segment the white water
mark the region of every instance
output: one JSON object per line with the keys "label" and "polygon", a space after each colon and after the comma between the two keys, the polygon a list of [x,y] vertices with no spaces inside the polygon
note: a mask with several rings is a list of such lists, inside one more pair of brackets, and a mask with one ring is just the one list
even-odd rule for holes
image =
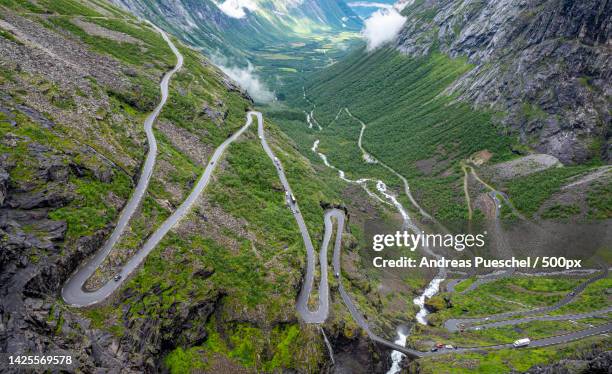
{"label": "white water", "polygon": [[419,296],[414,299],[413,302],[415,305],[419,306],[420,309],[416,316],[418,322],[423,325],[427,325],[427,320],[426,316],[429,314],[428,310],[424,306],[426,298],[429,298],[435,295],[439,290],[440,283],[445,279],[435,277],[430,283],[423,293]]}
{"label": "white water", "polygon": [[[392,362],[392,367],[388,370],[387,374],[394,374],[398,373],[401,369],[400,365],[401,361],[404,356],[404,354],[398,351],[393,350],[391,354]],[[400,329],[397,330],[398,336],[394,343],[399,344],[397,345],[405,346],[408,335],[403,333]]]}
{"label": "white water", "polygon": [[[414,299],[413,303],[419,307],[419,311],[415,317],[418,323],[426,326],[429,312],[425,307],[425,300],[435,295],[439,290],[440,285],[446,276],[446,268],[440,268],[438,274],[429,284],[422,294]],[[406,210],[398,200],[396,196],[389,193],[387,185],[382,180],[376,180],[376,190],[397,209],[401,215],[404,223],[403,230],[410,229],[416,234],[421,234],[422,232],[411,220]],[[373,193],[367,189],[366,181],[373,181],[370,179],[361,179],[354,181],[346,178],[344,172],[329,163],[326,156],[322,152],[316,152],[320,141],[316,139],[311,150],[319,155],[325,165],[338,171],[340,178],[345,181],[361,185],[368,195],[388,204],[388,202],[382,200],[379,195]],[[377,159],[365,151],[362,145],[362,139],[366,128],[366,124],[356,118],[345,107],[345,112],[353,118],[359,121],[361,125],[361,129],[358,140],[358,145],[362,153],[363,160],[367,163],[380,163]],[[406,179],[394,170],[385,164],[380,164],[399,177],[403,181],[406,194],[413,204],[421,213],[425,217],[431,218],[416,202],[412,196]],[[404,355],[400,352],[395,350],[391,352],[392,365],[387,374],[397,374],[401,369],[400,364]],[[407,335],[398,329],[398,337],[395,343],[405,347]],[[438,258],[440,258],[427,247],[422,249],[428,254]],[[333,120],[336,121],[342,110],[341,109]]]}
{"label": "white water", "polygon": [[[337,170],[339,178],[348,183],[352,183],[360,185],[369,196],[376,199],[382,203],[391,205],[391,203],[385,201],[378,195],[369,190],[366,182],[374,182],[374,180],[366,178],[362,178],[357,180],[352,180],[346,177],[345,172],[330,164],[325,154],[317,151],[319,140],[315,140],[311,150],[317,154],[321,159],[326,166],[332,169]],[[381,183],[383,181],[377,181]]]}
{"label": "white water", "polygon": [[[410,227],[418,232],[421,232],[411,221],[409,216],[403,205],[399,202],[395,196],[387,192],[387,186],[382,180],[376,180],[376,188],[381,195],[388,201],[384,201],[379,195],[372,192],[367,188],[367,182],[375,180],[364,178],[353,180],[346,178],[343,170],[341,170],[330,164],[325,154],[317,151],[319,143],[319,140],[315,140],[311,150],[318,154],[318,155],[326,166],[338,171],[339,178],[350,183],[355,183],[361,186],[369,196],[375,198],[383,203],[389,204],[395,206],[402,216],[404,229]],[[391,354],[392,361],[392,365],[387,374],[396,374],[401,370],[400,365],[401,361],[404,356],[401,352],[393,350]],[[407,335],[398,329],[398,337],[395,342],[395,343],[405,347]]]}
{"label": "white water", "polygon": [[309,129],[312,129],[313,125],[311,121],[310,114],[311,113],[304,112],[306,115],[306,117]]}
{"label": "white water", "polygon": [[377,190],[387,199],[390,200],[400,213],[403,219],[404,224],[404,228],[412,227],[413,225],[409,217],[407,212],[402,205],[397,199],[394,195],[387,193],[387,188],[386,184],[382,181],[378,179],[376,186]]}
{"label": "white water", "polygon": [[315,152],[315,154],[318,147],[319,141],[320,140],[315,140],[315,142],[313,144],[312,149],[311,147],[312,152]]}
{"label": "white water", "polygon": [[328,349],[331,361],[332,361],[332,365],[335,365],[335,361],[332,347],[325,333],[325,332],[321,326],[320,324],[319,327],[319,328],[324,338],[325,343]]}

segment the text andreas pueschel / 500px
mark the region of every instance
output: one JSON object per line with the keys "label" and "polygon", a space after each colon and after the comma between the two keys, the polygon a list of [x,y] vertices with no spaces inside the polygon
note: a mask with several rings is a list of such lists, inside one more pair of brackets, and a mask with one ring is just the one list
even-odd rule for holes
{"label": "text andreas pueschel / 500px", "polygon": [[518,258],[514,257],[507,259],[488,259],[481,257],[475,257],[472,259],[448,259],[444,257],[433,259],[425,257],[417,259],[406,257],[402,257],[395,259],[385,259],[382,257],[375,257],[373,260],[373,265],[378,268],[479,268],[491,268],[495,269],[506,268],[535,268],[539,267],[544,268],[581,268],[581,260],[573,260],[562,257],[534,257]]}

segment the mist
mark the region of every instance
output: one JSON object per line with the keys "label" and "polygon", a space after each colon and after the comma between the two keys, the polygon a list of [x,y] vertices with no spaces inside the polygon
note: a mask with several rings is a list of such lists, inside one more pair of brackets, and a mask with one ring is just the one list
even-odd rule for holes
{"label": "mist", "polygon": [[273,101],[275,97],[274,93],[267,88],[265,84],[260,79],[256,73],[253,65],[249,62],[246,68],[235,66],[229,66],[227,60],[220,56],[212,56],[212,62],[224,72],[229,77],[233,80],[253,98],[256,102],[265,103]]}
{"label": "mist", "polygon": [[367,50],[371,51],[385,44],[394,40],[397,36],[406,22],[407,18],[403,16],[394,8],[387,8],[383,9],[380,9],[375,12],[368,18],[364,22],[364,28],[362,31],[362,36],[367,40]]}
{"label": "mist", "polygon": [[246,15],[246,10],[253,12],[257,9],[257,4],[252,0],[226,0],[220,3],[217,1],[213,1],[218,8],[222,11],[228,16],[234,18],[244,18]]}

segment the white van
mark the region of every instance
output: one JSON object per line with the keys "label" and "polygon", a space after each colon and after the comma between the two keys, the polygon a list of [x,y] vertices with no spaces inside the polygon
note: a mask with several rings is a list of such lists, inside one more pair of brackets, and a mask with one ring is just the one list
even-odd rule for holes
{"label": "white van", "polygon": [[530,343],[530,339],[528,338],[521,338],[523,339],[519,339],[514,342],[513,345],[515,348],[528,346]]}

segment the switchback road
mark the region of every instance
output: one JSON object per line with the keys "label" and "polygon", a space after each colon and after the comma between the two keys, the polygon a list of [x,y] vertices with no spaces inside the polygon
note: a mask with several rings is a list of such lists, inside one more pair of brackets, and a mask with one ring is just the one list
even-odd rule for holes
{"label": "switchback road", "polygon": [[[157,144],[152,127],[168,98],[168,87],[170,79],[183,66],[183,57],[167,35],[162,30],[151,24],[162,36],[178,60],[175,67],[166,73],[160,82],[161,100],[153,112],[149,114],[144,123],[144,128],[147,138],[148,150],[139,180],[135,189],[127,203],[121,212],[115,228],[104,244],[86,264],[77,270],[66,283],[62,289],[62,296],[66,303],[80,307],[94,304],[111,294],[121,284],[117,282],[108,282],[101,288],[93,292],[84,292],[83,285],[103,262],[116,244],[125,230],[131,218],[138,207],[147,189],[155,165],[157,152]],[[134,268],[127,267],[120,273],[123,277],[127,276]]]}

